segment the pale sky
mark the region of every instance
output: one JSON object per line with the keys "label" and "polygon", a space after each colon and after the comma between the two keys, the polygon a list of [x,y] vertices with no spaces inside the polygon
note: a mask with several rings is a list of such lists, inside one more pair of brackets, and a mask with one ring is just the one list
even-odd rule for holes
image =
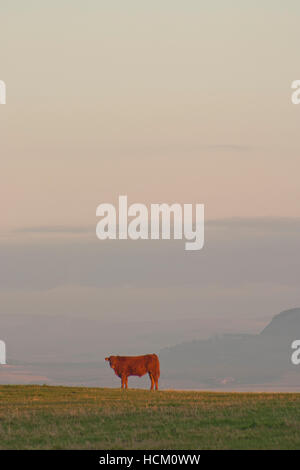
{"label": "pale sky", "polygon": [[116,202],[118,194],[127,194],[129,201],[145,203],[158,202],[205,203],[207,219],[230,217],[280,216],[299,217],[300,184],[299,141],[300,107],[291,104],[291,82],[299,77],[298,56],[300,7],[297,1],[187,1],[86,1],[23,2],[10,0],[1,2],[1,31],[0,78],[7,84],[7,105],[0,108],[1,164],[1,229],[63,224],[69,226],[94,225],[96,206],[102,202]]}

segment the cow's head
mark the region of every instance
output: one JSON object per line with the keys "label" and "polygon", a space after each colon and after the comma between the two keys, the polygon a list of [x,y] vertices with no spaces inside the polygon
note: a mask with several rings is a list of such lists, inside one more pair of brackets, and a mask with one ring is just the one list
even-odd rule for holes
{"label": "cow's head", "polygon": [[110,357],[106,357],[105,360],[106,361],[108,361],[110,365],[111,368],[115,369],[117,360],[117,357],[115,356],[108,356]]}

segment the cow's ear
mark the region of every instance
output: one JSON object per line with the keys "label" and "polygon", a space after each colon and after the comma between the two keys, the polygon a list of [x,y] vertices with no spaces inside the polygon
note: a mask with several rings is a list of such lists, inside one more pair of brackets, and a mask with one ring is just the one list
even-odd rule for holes
{"label": "cow's ear", "polygon": [[106,356],[105,361],[109,361],[109,357],[107,357]]}

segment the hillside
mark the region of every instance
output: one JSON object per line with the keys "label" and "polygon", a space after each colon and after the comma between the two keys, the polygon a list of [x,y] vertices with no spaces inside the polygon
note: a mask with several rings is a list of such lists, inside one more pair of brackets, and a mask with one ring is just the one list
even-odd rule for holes
{"label": "hillside", "polygon": [[299,339],[300,337],[300,308],[294,308],[282,312],[274,316],[270,323],[265,327],[261,333],[261,335],[266,336],[272,336],[277,338],[281,337],[286,339],[288,337],[291,341],[295,338],[295,334],[299,333]]}
{"label": "hillside", "polygon": [[155,392],[132,390],[60,387],[36,386],[0,386],[0,449],[7,449],[296,449],[300,447],[300,435],[298,431],[300,416],[300,394],[255,394],[188,392],[171,391]]}
{"label": "hillside", "polygon": [[162,350],[160,356],[163,370],[167,370],[173,380],[189,381],[191,385],[195,387],[199,384],[217,387],[262,384],[276,384],[286,386],[292,385],[300,387],[300,369],[291,364],[291,344],[293,340],[300,339],[300,308],[285,311],[275,316],[260,334],[254,335],[237,334],[231,335],[225,335],[207,340],[187,342]]}

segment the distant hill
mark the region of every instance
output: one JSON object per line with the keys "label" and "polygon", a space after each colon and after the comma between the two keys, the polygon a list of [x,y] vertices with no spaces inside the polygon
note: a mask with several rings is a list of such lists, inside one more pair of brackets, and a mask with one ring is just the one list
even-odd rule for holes
{"label": "distant hill", "polygon": [[255,335],[239,334],[225,335],[205,340],[187,342],[162,350],[160,354],[161,368],[172,380],[189,383],[191,386],[199,384],[222,387],[227,386],[262,384],[270,383],[287,384],[287,379],[300,387],[300,366],[293,365],[290,360],[292,352],[291,345],[292,341],[300,338],[300,307],[277,314],[260,334]]}
{"label": "distant hill", "polygon": [[262,330],[261,335],[266,336],[281,337],[285,338],[289,337],[291,340],[295,339],[295,334],[300,333],[300,308],[294,308],[282,312],[274,316],[270,323]]}

